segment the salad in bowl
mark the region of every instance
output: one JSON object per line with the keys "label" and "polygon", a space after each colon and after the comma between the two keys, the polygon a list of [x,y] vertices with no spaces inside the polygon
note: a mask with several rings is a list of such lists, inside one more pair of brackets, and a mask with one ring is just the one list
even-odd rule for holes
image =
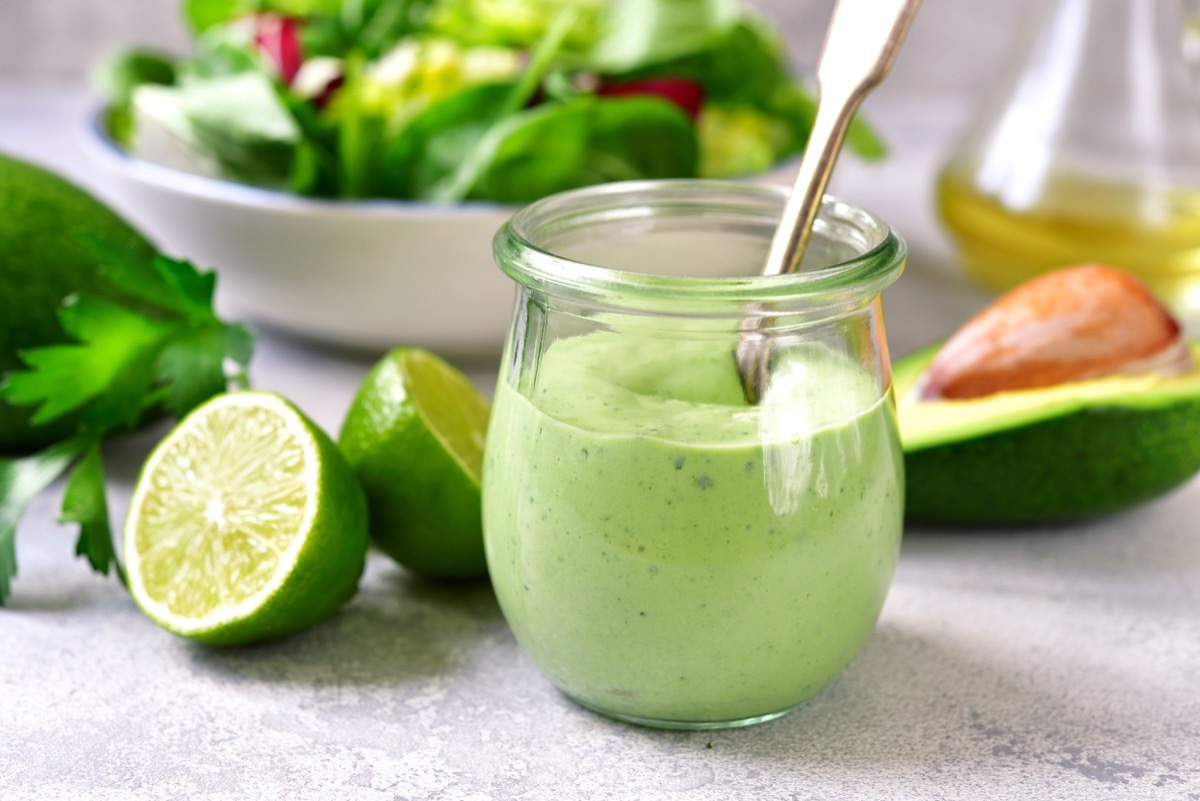
{"label": "salad in bowl", "polygon": [[[310,338],[378,351],[404,341],[462,355],[499,353],[510,312],[512,288],[491,260],[490,237],[518,205],[558,191],[611,181],[661,178],[759,176],[789,162],[807,143],[816,102],[790,70],[782,42],[768,21],[736,0],[185,0],[182,12],[195,35],[192,53],[179,57],[141,48],[110,57],[97,73],[106,101],[91,137],[93,154],[110,173],[109,196],[165,251],[221,271],[217,299],[227,312]],[[848,144],[864,158],[881,157],[884,147],[864,122],[853,123]]]}
{"label": "salad in bowl", "polygon": [[[314,197],[523,203],[553,192],[606,181],[653,178],[742,176],[761,173],[804,149],[815,107],[813,97],[791,74],[780,39],[767,22],[733,0],[186,0],[183,13],[195,35],[195,52],[180,59],[140,49],[117,56],[101,71],[108,102],[107,131],[125,151],[142,159],[202,175]],[[867,158],[882,154],[880,142],[862,123],[855,123],[849,144]]]}

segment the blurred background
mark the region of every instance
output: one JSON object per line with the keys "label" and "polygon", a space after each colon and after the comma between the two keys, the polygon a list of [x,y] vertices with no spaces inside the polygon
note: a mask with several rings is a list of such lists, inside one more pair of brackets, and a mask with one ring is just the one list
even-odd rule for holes
{"label": "blurred background", "polygon": [[[925,0],[888,81],[868,98],[865,113],[889,145],[891,156],[882,163],[866,163],[854,158],[842,159],[830,189],[875,211],[899,229],[910,247],[908,278],[888,292],[897,324],[890,327],[894,349],[900,354],[940,337],[984,303],[988,296],[966,281],[956,267],[944,229],[934,217],[934,177],[975,106],[975,99],[995,76],[1018,33],[1018,24],[1035,0],[988,3],[981,0]],[[0,139],[8,151],[54,166],[130,214],[132,210],[121,205],[103,171],[83,157],[80,145],[88,111],[98,103],[98,96],[87,88],[88,73],[102,56],[135,43],[182,54],[188,52],[188,37],[181,18],[180,0],[0,0]],[[773,20],[788,43],[790,56],[801,76],[811,74],[835,0],[743,0]]]}
{"label": "blurred background", "polygon": [[[176,0],[4,0],[0,5],[0,80],[77,84],[85,79],[89,66],[103,53],[131,43],[153,44],[182,53],[187,43]],[[998,3],[975,0],[925,0],[906,47],[883,91],[897,95],[913,89],[967,94],[983,84],[996,67],[1028,0]],[[754,0],[750,3],[774,19],[790,42],[793,57],[802,69],[814,63],[834,0]]]}

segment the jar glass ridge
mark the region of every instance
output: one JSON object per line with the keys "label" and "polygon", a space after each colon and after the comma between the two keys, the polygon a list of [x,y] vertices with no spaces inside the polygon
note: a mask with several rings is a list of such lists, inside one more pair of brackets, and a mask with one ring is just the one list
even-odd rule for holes
{"label": "jar glass ridge", "polygon": [[[780,188],[730,182],[666,181],[604,185],[547,198],[521,211],[496,237],[496,261],[518,283],[514,319],[501,370],[484,459],[484,526],[489,568],[502,609],[522,646],[569,697],[603,714],[648,725],[694,728],[740,725],[778,717],[816,693],[853,657],[875,624],[894,567],[901,529],[903,480],[879,294],[903,269],[904,244],[882,221],[848,204],[827,198],[815,231],[806,272],[768,278],[757,275],[787,194]],[[750,407],[743,398],[733,355],[746,315],[757,315],[772,339],[772,374],[762,404]]]}

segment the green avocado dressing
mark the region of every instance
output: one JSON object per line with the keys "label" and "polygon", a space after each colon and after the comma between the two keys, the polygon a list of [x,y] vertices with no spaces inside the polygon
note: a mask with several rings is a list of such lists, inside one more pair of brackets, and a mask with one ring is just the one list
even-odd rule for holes
{"label": "green avocado dressing", "polygon": [[815,694],[851,660],[874,627],[894,568],[901,532],[903,477],[892,403],[861,368],[817,345],[792,351],[774,373],[769,394],[757,409],[743,401],[727,341],[680,343],[601,333],[556,341],[545,354],[530,399],[501,381],[496,395],[484,471],[484,526],[489,569],[502,609],[519,641],[560,688],[581,703],[611,714],[653,721],[729,721],[783,712]]}

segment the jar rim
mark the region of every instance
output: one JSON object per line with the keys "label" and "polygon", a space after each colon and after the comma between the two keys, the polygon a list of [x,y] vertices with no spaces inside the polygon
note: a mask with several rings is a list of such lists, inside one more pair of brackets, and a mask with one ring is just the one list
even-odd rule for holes
{"label": "jar rim", "polygon": [[603,298],[611,304],[699,300],[744,303],[784,301],[818,305],[846,302],[877,294],[896,280],[903,269],[908,250],[902,238],[877,215],[827,194],[823,199],[813,233],[834,225],[849,226],[868,237],[867,247],[853,257],[826,266],[779,275],[704,277],[639,273],[590,264],[559,255],[539,241],[539,233],[551,224],[616,210],[632,219],[649,217],[651,204],[672,203],[683,209],[769,214],[776,222],[781,215],[790,189],[784,186],[715,179],[664,179],[606,183],[557,193],[524,206],[494,235],[494,254],[499,267],[516,282],[551,294]]}

